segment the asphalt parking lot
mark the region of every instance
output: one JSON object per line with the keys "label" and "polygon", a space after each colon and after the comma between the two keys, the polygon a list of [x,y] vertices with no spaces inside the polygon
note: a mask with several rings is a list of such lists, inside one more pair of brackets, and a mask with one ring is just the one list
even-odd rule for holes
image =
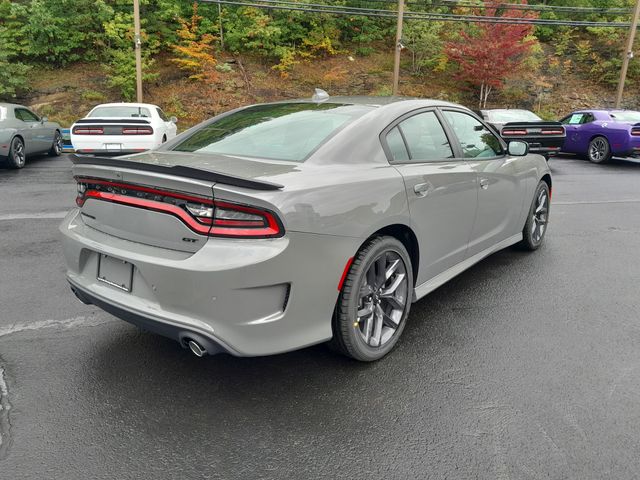
{"label": "asphalt parking lot", "polygon": [[551,223],[544,247],[533,254],[507,249],[488,258],[413,306],[407,327],[396,351],[378,364],[360,364],[335,355],[322,346],[273,357],[240,359],[224,355],[198,359],[172,341],[139,330],[75,299],[66,285],[57,229],[62,214],[73,205],[75,190],[68,157],[34,159],[21,171],[0,170],[0,479],[174,478],[267,479],[341,478],[348,479],[568,479],[635,479],[640,469],[640,246],[640,163],[618,161],[603,166],[568,158],[551,160],[554,182]]}

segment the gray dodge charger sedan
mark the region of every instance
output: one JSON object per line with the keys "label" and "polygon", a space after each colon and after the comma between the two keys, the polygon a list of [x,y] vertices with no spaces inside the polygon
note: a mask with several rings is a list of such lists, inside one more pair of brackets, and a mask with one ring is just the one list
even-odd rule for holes
{"label": "gray dodge charger sedan", "polygon": [[411,304],[493,252],[517,243],[531,251],[542,245],[548,221],[552,182],[545,158],[527,153],[527,144],[513,141],[509,147],[467,108],[439,101],[395,98],[333,97],[320,101],[306,100],[256,105],[227,112],[189,130],[152,152],[117,158],[75,156],[73,170],[78,186],[77,207],[68,214],[61,226],[69,283],[77,297],[140,327],[175,339],[199,356],[221,352],[244,356],[276,354],[327,341],[338,351],[364,362],[381,358],[395,346],[407,322]]}
{"label": "gray dodge charger sedan", "polygon": [[12,168],[23,168],[28,155],[47,153],[51,156],[59,156],[62,151],[62,141],[60,125],[54,122],[49,122],[45,116],[41,118],[31,110],[21,105],[6,103],[0,103],[0,161],[7,164]]}

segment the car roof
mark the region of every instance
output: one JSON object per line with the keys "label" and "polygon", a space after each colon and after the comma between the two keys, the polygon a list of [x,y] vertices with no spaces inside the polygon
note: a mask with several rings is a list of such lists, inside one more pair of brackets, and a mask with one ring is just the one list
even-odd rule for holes
{"label": "car roof", "polygon": [[426,99],[413,97],[391,96],[331,96],[322,100],[315,100],[308,98],[304,98],[285,100],[274,102],[267,102],[272,104],[289,103],[327,103],[351,105],[359,105],[375,107],[381,107],[395,104],[408,103],[418,104],[421,106],[447,106],[467,109],[466,107],[449,102],[432,99]]}
{"label": "car roof", "polygon": [[158,108],[157,105],[145,103],[120,102],[115,102],[111,103],[105,103],[94,106],[92,110],[99,107],[116,107],[120,106],[139,107],[154,108]]}
{"label": "car roof", "polygon": [[0,107],[9,108],[17,108],[15,107],[21,108],[25,108],[29,109],[31,108],[23,105],[17,104],[12,103],[0,102]]}

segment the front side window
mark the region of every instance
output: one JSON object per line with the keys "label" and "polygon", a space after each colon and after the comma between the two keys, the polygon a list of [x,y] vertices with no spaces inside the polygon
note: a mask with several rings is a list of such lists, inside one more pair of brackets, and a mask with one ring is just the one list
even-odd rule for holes
{"label": "front side window", "polygon": [[498,138],[486,127],[471,115],[462,112],[452,111],[444,111],[443,113],[446,119],[451,126],[461,144],[464,158],[489,158],[499,156],[504,154],[502,146]]}
{"label": "front side window", "polygon": [[277,104],[255,105],[230,114],[204,126],[172,149],[176,151],[219,154],[233,156],[302,162],[316,149],[342,128],[375,108],[370,106],[326,103],[283,103]]}
{"label": "front side window", "polygon": [[39,118],[34,114],[28,110],[24,109],[20,108],[22,109],[17,109],[15,110],[15,114],[16,118],[26,122],[38,122]]}
{"label": "front side window", "polygon": [[574,113],[561,121],[562,124],[569,125],[576,125],[585,124],[590,122],[594,120],[593,114],[585,113]]}
{"label": "front side window", "polygon": [[165,113],[159,108],[156,108],[157,113],[158,115],[163,121],[168,122],[169,120]]}
{"label": "front side window", "polygon": [[453,152],[443,128],[434,112],[429,111],[417,114],[401,122],[399,126],[405,139],[411,160],[415,162],[433,161],[454,158]]}

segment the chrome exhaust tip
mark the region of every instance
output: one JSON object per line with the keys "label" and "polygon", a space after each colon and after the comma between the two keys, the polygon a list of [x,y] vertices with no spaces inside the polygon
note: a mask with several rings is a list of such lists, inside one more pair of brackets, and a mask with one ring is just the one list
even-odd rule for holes
{"label": "chrome exhaust tip", "polygon": [[198,357],[202,357],[206,355],[206,349],[200,345],[200,344],[193,340],[189,340],[188,345],[193,354],[197,356]]}

